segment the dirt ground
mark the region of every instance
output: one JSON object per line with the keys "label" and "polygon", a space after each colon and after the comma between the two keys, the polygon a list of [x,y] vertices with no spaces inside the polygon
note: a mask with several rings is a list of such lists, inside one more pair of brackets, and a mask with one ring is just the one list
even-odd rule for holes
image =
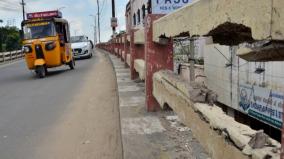
{"label": "dirt ground", "polygon": [[87,77],[82,78],[85,84],[80,89],[74,99],[68,103],[68,108],[54,127],[50,129],[41,146],[36,150],[35,158],[46,159],[122,159],[123,155],[120,126],[118,100],[115,74],[108,58],[105,54],[98,52],[95,58],[97,58],[92,66],[93,68]]}

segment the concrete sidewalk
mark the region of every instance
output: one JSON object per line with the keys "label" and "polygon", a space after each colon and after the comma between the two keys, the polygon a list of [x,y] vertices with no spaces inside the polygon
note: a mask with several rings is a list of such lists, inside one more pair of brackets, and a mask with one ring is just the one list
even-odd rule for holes
{"label": "concrete sidewalk", "polygon": [[122,136],[124,151],[124,159],[197,159],[206,159],[210,158],[209,156],[192,135],[190,129],[181,124],[175,114],[171,111],[163,111],[152,113],[146,112],[145,103],[145,89],[144,82],[140,81],[132,81],[130,78],[130,69],[125,67],[124,63],[120,59],[115,56],[110,54],[116,74],[118,87],[120,106],[120,111],[122,132]]}

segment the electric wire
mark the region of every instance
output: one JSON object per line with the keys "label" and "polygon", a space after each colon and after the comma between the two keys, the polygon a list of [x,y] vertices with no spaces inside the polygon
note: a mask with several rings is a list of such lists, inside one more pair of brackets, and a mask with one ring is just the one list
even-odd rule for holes
{"label": "electric wire", "polygon": [[0,9],[7,11],[18,12],[20,12],[21,11],[20,4],[18,4],[18,3],[14,1],[0,0]]}
{"label": "electric wire", "polygon": [[104,0],[102,4],[102,6],[100,10],[100,14],[102,14],[102,12],[104,9],[106,0]]}
{"label": "electric wire", "polygon": [[18,4],[13,4],[15,3],[11,4],[13,3],[9,3],[2,1],[0,1],[0,6],[4,7],[2,6],[9,8],[15,8],[20,9],[20,5]]}
{"label": "electric wire", "polygon": [[0,0],[0,2],[3,2],[8,3],[14,5],[20,4],[16,1],[6,0]]}
{"label": "electric wire", "polygon": [[17,12],[21,12],[19,9],[6,7],[4,6],[0,6],[0,9],[7,11]]}
{"label": "electric wire", "polygon": [[[103,14],[105,10],[106,7],[105,3],[106,5],[106,0],[104,0],[102,6],[100,10],[101,22],[102,23],[104,23],[105,17],[107,14]],[[101,16],[102,15],[104,16]]]}

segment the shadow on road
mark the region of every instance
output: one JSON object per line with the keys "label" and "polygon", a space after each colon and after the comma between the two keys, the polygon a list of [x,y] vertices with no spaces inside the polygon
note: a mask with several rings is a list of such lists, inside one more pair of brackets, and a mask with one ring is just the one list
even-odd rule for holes
{"label": "shadow on road", "polygon": [[[48,70],[48,72],[46,78],[54,76],[59,75],[66,72],[70,71],[72,70],[66,69],[62,69],[58,70]],[[37,78],[36,75],[35,78]]]}

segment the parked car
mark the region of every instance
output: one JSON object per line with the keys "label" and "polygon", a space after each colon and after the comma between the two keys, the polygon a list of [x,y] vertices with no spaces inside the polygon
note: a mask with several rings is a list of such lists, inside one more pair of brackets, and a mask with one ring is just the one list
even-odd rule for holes
{"label": "parked car", "polygon": [[86,58],[92,58],[94,50],[94,45],[92,41],[87,39],[89,38],[86,36],[73,36],[72,38],[71,36],[71,40],[72,46],[71,44],[73,54],[75,58],[75,59]]}

